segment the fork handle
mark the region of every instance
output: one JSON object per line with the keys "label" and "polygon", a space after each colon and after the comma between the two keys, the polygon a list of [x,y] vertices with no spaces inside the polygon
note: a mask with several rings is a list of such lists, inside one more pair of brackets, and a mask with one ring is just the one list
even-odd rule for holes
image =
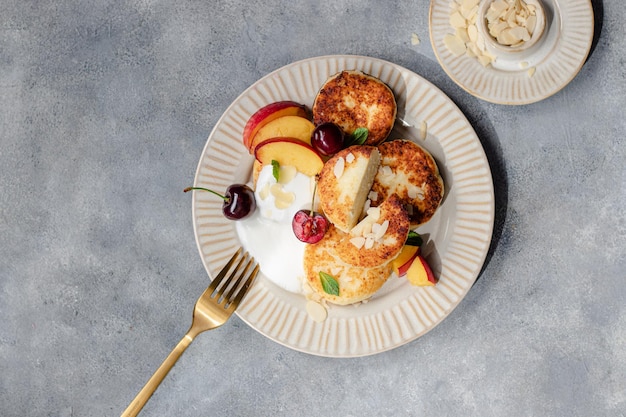
{"label": "fork handle", "polygon": [[134,417],[139,413],[168,373],[185,350],[193,340],[194,336],[188,332],[181,340],[163,362],[144,386],[127,408],[122,414],[121,417]]}

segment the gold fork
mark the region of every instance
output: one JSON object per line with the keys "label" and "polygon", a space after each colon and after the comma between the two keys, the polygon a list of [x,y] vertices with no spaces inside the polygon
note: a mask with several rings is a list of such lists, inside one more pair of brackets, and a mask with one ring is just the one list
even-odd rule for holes
{"label": "gold fork", "polygon": [[[195,304],[191,326],[185,335],[164,361],[123,413],[122,417],[136,416],[147,402],[153,393],[185,350],[197,335],[205,331],[217,328],[226,322],[236,309],[247,292],[259,271],[259,265],[246,252],[241,256],[243,251],[240,247],[233,256],[219,273]],[[229,275],[230,269],[240,256],[240,260]],[[237,276],[247,258],[247,261],[241,273]],[[247,273],[254,264],[252,271]]]}

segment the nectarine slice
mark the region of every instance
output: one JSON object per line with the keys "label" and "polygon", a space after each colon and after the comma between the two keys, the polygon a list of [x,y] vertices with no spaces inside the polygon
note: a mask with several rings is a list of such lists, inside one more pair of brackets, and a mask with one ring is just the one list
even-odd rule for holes
{"label": "nectarine slice", "polygon": [[268,123],[280,117],[292,115],[303,117],[307,117],[307,111],[305,106],[296,102],[290,101],[279,101],[268,104],[262,107],[253,114],[248,120],[244,128],[242,138],[244,146],[252,153],[254,149],[251,145],[251,141],[259,130]]}
{"label": "nectarine slice", "polygon": [[400,253],[392,262],[392,266],[393,270],[398,276],[402,276],[406,274],[406,272],[415,258],[419,252],[419,246],[405,245]]}
{"label": "nectarine slice", "polygon": [[311,121],[303,117],[291,115],[293,116],[283,116],[273,120],[263,126],[251,140],[250,149],[254,149],[260,143],[267,139],[279,137],[286,137],[298,139],[310,145],[311,143],[311,135],[315,127]]}
{"label": "nectarine slice", "polygon": [[320,172],[324,164],[323,160],[311,146],[297,139],[291,138],[270,138],[258,144],[255,149],[255,157],[262,165],[270,165],[273,159],[283,166],[288,165],[295,166],[298,171],[309,176],[314,176]]}
{"label": "nectarine slice", "polygon": [[431,286],[435,285],[436,281],[433,273],[426,260],[422,256],[418,254],[407,271],[406,276],[407,280],[413,285],[420,286]]}

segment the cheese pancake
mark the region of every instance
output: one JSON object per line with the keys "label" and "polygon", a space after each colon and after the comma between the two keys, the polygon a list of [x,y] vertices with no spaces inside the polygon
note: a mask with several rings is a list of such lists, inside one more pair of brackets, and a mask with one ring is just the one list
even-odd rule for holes
{"label": "cheese pancake", "polygon": [[[375,268],[362,268],[351,265],[342,261],[333,248],[335,242],[325,238],[315,244],[306,245],[304,256],[304,269],[307,283],[317,296],[334,304],[343,305],[353,304],[367,299],[380,289],[390,276],[392,268],[391,263]],[[338,295],[326,293],[323,287],[320,272],[330,275],[337,282],[339,291]],[[332,235],[335,228],[331,225],[329,231]]]}
{"label": "cheese pancake", "polygon": [[317,189],[320,207],[328,219],[340,230],[347,232],[355,226],[359,219],[379,165],[380,157],[378,149],[372,146],[356,145],[342,150],[337,153],[326,162],[319,175]]}
{"label": "cheese pancake", "polygon": [[351,134],[358,128],[367,128],[369,132],[365,145],[378,145],[386,139],[391,131],[395,122],[397,107],[394,95],[391,89],[377,78],[359,71],[354,70],[350,71],[343,71],[329,78],[321,88],[316,96],[312,109],[313,121],[316,126],[326,122],[333,122],[342,128],[346,134]]}
{"label": "cheese pancake", "polygon": [[417,226],[426,222],[432,217],[442,201],[444,193],[444,185],[435,161],[429,152],[414,142],[407,140],[393,140],[379,145],[379,150],[381,154],[381,163],[373,183],[372,188],[374,198],[371,199],[371,206],[379,205],[392,194],[397,194],[408,210],[412,226]]}

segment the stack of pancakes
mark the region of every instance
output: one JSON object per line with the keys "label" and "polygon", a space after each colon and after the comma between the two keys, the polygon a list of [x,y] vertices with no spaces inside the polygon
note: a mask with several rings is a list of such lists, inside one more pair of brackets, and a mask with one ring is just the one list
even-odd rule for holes
{"label": "stack of pancakes", "polygon": [[[391,261],[397,257],[403,247],[410,229],[426,222],[432,217],[442,200],[444,188],[436,163],[427,151],[412,141],[402,140],[385,141],[395,122],[396,108],[391,90],[378,79],[357,71],[344,71],[329,79],[317,95],[313,108],[313,116],[316,124],[331,121],[341,126],[349,133],[359,127],[376,126],[375,135],[369,137],[365,145],[356,145],[344,149],[328,159],[319,175],[317,192],[321,209],[332,225],[319,243],[307,245],[304,258],[304,269],[308,285],[318,297],[335,304],[347,305],[368,299],[381,288],[391,274]],[[330,275],[338,282],[339,294],[330,294],[324,291],[320,272]]]}

